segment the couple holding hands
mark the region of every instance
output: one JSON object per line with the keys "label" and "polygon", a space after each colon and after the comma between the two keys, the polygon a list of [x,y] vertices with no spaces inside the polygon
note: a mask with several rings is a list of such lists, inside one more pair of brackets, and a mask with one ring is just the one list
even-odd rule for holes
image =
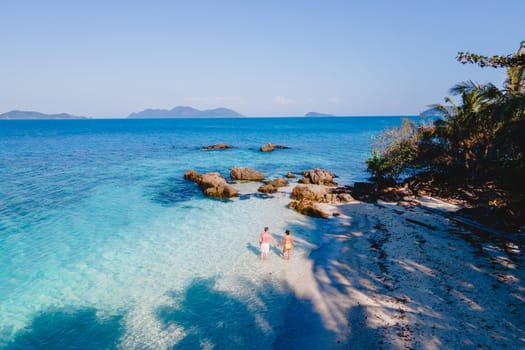
{"label": "couple holding hands", "polygon": [[[266,259],[268,255],[270,246],[270,241],[273,241],[278,248],[280,245],[272,236],[269,231],[269,227],[265,227],[263,232],[260,235],[260,247],[261,259]],[[289,230],[285,230],[285,235],[281,241],[283,244],[283,248],[282,255],[284,259],[290,259],[290,255],[292,248],[293,244],[293,240]]]}

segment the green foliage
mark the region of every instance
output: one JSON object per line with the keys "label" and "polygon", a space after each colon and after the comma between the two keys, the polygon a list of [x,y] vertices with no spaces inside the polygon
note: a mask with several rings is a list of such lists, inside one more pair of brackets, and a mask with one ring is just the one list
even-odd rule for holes
{"label": "green foliage", "polygon": [[389,163],[387,157],[382,156],[374,149],[371,159],[370,157],[366,162],[368,171],[372,174],[372,178],[377,181],[379,181],[382,179],[395,177],[396,175],[393,168]]}
{"label": "green foliage", "polygon": [[491,84],[478,84],[471,81],[459,83],[450,89],[451,94],[460,97],[461,103],[457,105],[448,96],[443,104],[430,105],[431,110],[441,115],[442,119],[433,124],[416,127],[414,123],[407,120],[400,127],[384,132],[375,145],[373,155],[367,162],[368,170],[376,181],[388,178],[395,178],[406,172],[422,169],[435,172],[445,172],[461,178],[493,181],[507,188],[523,188],[520,179],[525,177],[525,41],[515,55],[487,57],[468,53],[459,53],[458,60],[463,63],[475,63],[481,66],[507,67],[507,79],[502,90]]}
{"label": "green foliage", "polygon": [[413,166],[417,156],[417,130],[414,122],[408,119],[403,119],[402,125],[398,128],[394,128],[386,131],[380,135],[379,139],[375,143],[372,157],[367,160],[368,171],[371,172],[373,180],[380,181],[387,179],[396,178],[404,171]]}
{"label": "green foliage", "polygon": [[525,65],[525,56],[506,55],[495,55],[490,57],[468,52],[458,52],[457,61],[463,64],[476,64],[482,67],[505,68],[523,65]]}

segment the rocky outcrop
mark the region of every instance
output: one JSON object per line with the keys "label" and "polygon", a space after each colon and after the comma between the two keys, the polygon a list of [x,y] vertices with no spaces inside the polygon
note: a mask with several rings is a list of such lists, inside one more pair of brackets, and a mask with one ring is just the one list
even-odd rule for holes
{"label": "rocky outcrop", "polygon": [[[309,185],[297,185],[292,191],[291,198],[293,201],[289,203],[289,207],[294,209],[302,214],[315,217],[327,218],[331,215],[323,208],[322,203],[335,205],[354,201],[353,197],[350,194],[350,189],[345,187],[335,188],[318,185],[307,184]],[[337,215],[337,212],[332,215]]]}
{"label": "rocky outcrop", "polygon": [[307,200],[312,201],[321,201],[326,194],[326,188],[324,187],[313,185],[298,185],[293,188],[290,198],[297,201],[303,201]]}
{"label": "rocky outcrop", "polygon": [[310,170],[302,172],[304,177],[297,182],[307,184],[312,184],[330,186],[338,186],[333,180],[336,176],[335,174],[330,172],[326,170],[318,169]]}
{"label": "rocky outcrop", "polygon": [[277,192],[278,188],[270,184],[267,184],[260,186],[258,189],[259,192],[266,193],[273,193]]}
{"label": "rocky outcrop", "polygon": [[260,147],[260,151],[263,152],[271,152],[275,149],[286,149],[290,148],[286,146],[269,143]]}
{"label": "rocky outcrop", "polygon": [[226,179],[222,177],[219,173],[214,172],[208,173],[201,175],[197,172],[193,170],[187,170],[184,175],[184,179],[187,180],[194,181],[201,189],[204,194],[210,197],[221,198],[229,198],[238,196],[238,191],[234,187],[227,183]]}
{"label": "rocky outcrop", "polygon": [[279,187],[283,187],[288,185],[288,181],[286,179],[282,178],[279,178],[275,179],[266,181],[265,185],[263,185],[258,188],[258,191],[264,193],[276,193]]}
{"label": "rocky outcrop", "polygon": [[213,145],[211,145],[202,147],[203,150],[219,150],[233,148],[233,146],[227,144],[221,143]]}
{"label": "rocky outcrop", "polygon": [[227,183],[226,179],[222,177],[219,173],[207,173],[202,175],[196,183],[201,189],[205,195],[212,197],[225,198],[229,198],[234,197],[239,195],[238,191],[234,187]]}
{"label": "rocky outcrop", "polygon": [[230,176],[232,180],[258,181],[262,181],[264,179],[264,175],[263,173],[252,168],[235,167],[230,170]]}
{"label": "rocky outcrop", "polygon": [[374,202],[379,199],[388,202],[410,202],[413,198],[413,193],[407,185],[403,186],[398,185],[390,186],[378,186],[378,184],[365,182],[356,182],[351,190],[351,193],[353,197],[361,201]]}
{"label": "rocky outcrop", "polygon": [[407,187],[403,187],[399,186],[400,187],[390,187],[382,188],[379,192],[379,198],[385,201],[390,202],[394,202],[409,201],[413,198],[413,194]]}
{"label": "rocky outcrop", "polygon": [[353,187],[352,194],[356,199],[361,200],[368,200],[372,197],[377,197],[378,188],[377,184],[368,182],[355,182]]}
{"label": "rocky outcrop", "polygon": [[197,181],[201,176],[197,171],[193,170],[187,170],[184,175],[184,179],[187,180],[193,181]]}
{"label": "rocky outcrop", "polygon": [[317,217],[327,219],[330,217],[330,214],[325,211],[321,208],[320,204],[312,201],[305,200],[300,202],[295,201],[288,204],[288,208],[289,207],[294,209],[301,214],[313,217]]}
{"label": "rocky outcrop", "polygon": [[346,203],[350,202],[354,200],[350,193],[350,188],[333,188],[317,185],[298,185],[292,190],[291,199],[298,201],[313,201],[322,203],[337,204]]}
{"label": "rocky outcrop", "polygon": [[286,179],[282,178],[276,178],[278,179],[274,179],[266,181],[267,186],[268,185],[271,185],[275,187],[283,187],[288,185],[288,181]]}

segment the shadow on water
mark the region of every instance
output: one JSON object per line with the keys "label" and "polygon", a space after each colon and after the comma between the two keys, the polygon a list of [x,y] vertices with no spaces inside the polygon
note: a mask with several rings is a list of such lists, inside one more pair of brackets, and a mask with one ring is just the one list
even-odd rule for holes
{"label": "shadow on water", "polygon": [[258,193],[241,194],[239,197],[239,200],[247,200],[252,198],[263,199],[269,199],[274,198],[274,196],[264,193],[260,193],[256,192]]}
{"label": "shadow on water", "polygon": [[159,308],[157,312],[158,318],[166,328],[173,325],[184,330],[186,336],[175,345],[174,349],[212,348],[217,349],[244,349],[253,348],[253,340],[268,337],[258,325],[255,315],[250,311],[245,303],[229,296],[225,293],[214,289],[215,279],[195,279],[182,294],[174,293],[170,295],[179,304],[175,307],[169,306]]}
{"label": "shadow on water", "polygon": [[279,248],[273,245],[271,245],[270,250],[271,251],[273,251],[277,256],[281,256],[282,254],[282,248]]}
{"label": "shadow on water", "polygon": [[[497,282],[498,276],[491,273],[487,266],[472,267],[468,260],[464,262],[464,270],[473,270],[468,276],[452,275],[442,266],[409,260],[399,251],[395,257],[388,248],[396,239],[396,226],[404,223],[392,221],[392,227],[383,227],[377,224],[377,218],[364,216],[339,228],[328,225],[322,219],[309,221],[307,229],[299,223],[289,227],[293,234],[306,230],[331,237],[320,243],[320,248],[311,252],[313,277],[300,289],[270,274],[265,277],[262,286],[242,279],[237,282],[233,290],[224,291],[218,288],[218,278],[196,278],[184,290],[168,292],[169,303],[158,307],[154,313],[165,332],[179,334],[172,349],[345,349],[452,348],[456,346],[490,348],[493,326],[479,320],[489,319],[492,312],[502,312],[501,322],[508,326],[494,335],[508,348],[517,348],[524,344],[517,339],[525,338],[525,332],[517,321],[523,305],[522,292],[507,296],[514,306],[507,310],[496,310],[490,306],[474,307],[493,300],[477,300],[474,292],[468,300],[469,289],[480,288],[490,289],[490,282]],[[18,333],[5,349],[116,349],[122,334],[122,316],[99,320],[94,309],[71,311],[65,310],[49,311],[36,316],[26,329]],[[429,241],[436,232],[418,228],[413,236],[404,237],[405,244],[421,250],[423,237]],[[397,272],[404,268],[410,270],[410,276],[403,276],[422,283],[407,287]],[[259,254],[258,246],[249,243],[245,246],[256,258]],[[310,244],[319,239],[314,237],[306,239],[298,235],[298,243]],[[483,285],[470,286],[466,277],[478,279]],[[444,246],[442,253],[453,255],[455,246]],[[345,248],[348,259],[336,259],[341,248]],[[420,331],[420,327],[431,328],[432,334]],[[388,327],[378,317],[390,319]],[[154,344],[145,344],[143,348],[155,348]],[[469,327],[459,326],[467,319]]]}
{"label": "shadow on water", "polygon": [[[278,283],[270,277],[261,286],[245,280],[239,282],[242,289],[251,292],[249,297],[239,297],[216,288],[217,278],[198,278],[193,280],[185,290],[168,292],[168,296],[173,302],[157,308],[155,314],[164,332],[182,334],[182,338],[169,346],[173,349],[318,349],[319,341],[311,342],[318,332],[312,331],[323,326],[322,320],[313,308],[312,304],[297,298],[286,283]],[[14,339],[1,349],[9,350],[47,349],[118,349],[125,330],[121,315],[104,319],[97,317],[95,309],[68,310],[62,309],[44,312],[36,316],[28,326],[16,334]],[[293,323],[277,324],[275,320],[280,320],[283,312],[294,319]],[[152,349],[163,348],[167,345],[153,344],[137,344],[137,348]]]}
{"label": "shadow on water", "polygon": [[45,350],[60,349],[114,349],[118,346],[118,341],[122,333],[121,316],[116,316],[105,319],[101,319],[97,317],[95,309],[69,310],[65,310],[61,309],[48,311],[37,315],[27,327],[16,335],[14,340],[2,349],[9,350],[16,350],[39,349]]}
{"label": "shadow on water", "polygon": [[[247,249],[254,254],[258,256],[260,255],[260,247],[255,245],[251,243],[247,243],[246,246]],[[282,256],[282,252],[281,248],[279,248],[272,244],[271,246],[270,244],[270,252],[272,252],[278,256]]]}
{"label": "shadow on water", "polygon": [[260,254],[260,248],[257,246],[251,243],[247,243],[246,246],[247,249],[257,256],[261,255]]}
{"label": "shadow on water", "polygon": [[193,182],[182,179],[172,177],[161,183],[153,185],[147,188],[147,194],[151,199],[154,202],[167,207],[174,205],[174,204],[193,199],[203,197],[202,193],[199,189]]}
{"label": "shadow on water", "polygon": [[[269,281],[264,283],[263,287],[256,288],[249,282],[244,281],[243,286],[253,292],[253,298],[248,301],[237,298],[215,288],[216,279],[195,279],[183,293],[174,292],[170,294],[176,306],[169,306],[158,308],[157,315],[165,329],[180,328],[184,330],[185,335],[172,349],[194,349],[198,348],[221,349],[263,349],[267,348],[282,349],[311,349],[315,348],[300,340],[296,342],[305,331],[308,335],[309,326],[313,324],[322,324],[319,316],[315,313],[310,304],[306,304],[298,300],[287,286],[278,288]],[[275,312],[283,312],[274,310],[273,302],[279,304],[284,299],[289,300],[288,306],[284,312],[295,315],[298,321],[292,325],[282,325],[272,324],[272,319],[276,317]]]}

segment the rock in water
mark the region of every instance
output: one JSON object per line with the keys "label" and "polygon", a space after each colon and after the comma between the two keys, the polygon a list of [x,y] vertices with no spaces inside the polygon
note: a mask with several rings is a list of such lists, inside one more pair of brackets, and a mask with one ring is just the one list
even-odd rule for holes
{"label": "rock in water", "polygon": [[252,168],[235,167],[233,168],[232,168],[230,172],[230,176],[232,180],[236,180],[257,181],[261,181],[265,178],[263,173]]}
{"label": "rock in water", "polygon": [[260,147],[260,151],[263,152],[271,152],[275,149],[286,149],[290,148],[286,146],[269,143]]}
{"label": "rock in water", "polygon": [[239,195],[238,191],[232,186],[218,173],[206,173],[201,176],[196,181],[197,185],[200,187],[204,194],[210,197],[223,198],[229,198],[234,197]]}

